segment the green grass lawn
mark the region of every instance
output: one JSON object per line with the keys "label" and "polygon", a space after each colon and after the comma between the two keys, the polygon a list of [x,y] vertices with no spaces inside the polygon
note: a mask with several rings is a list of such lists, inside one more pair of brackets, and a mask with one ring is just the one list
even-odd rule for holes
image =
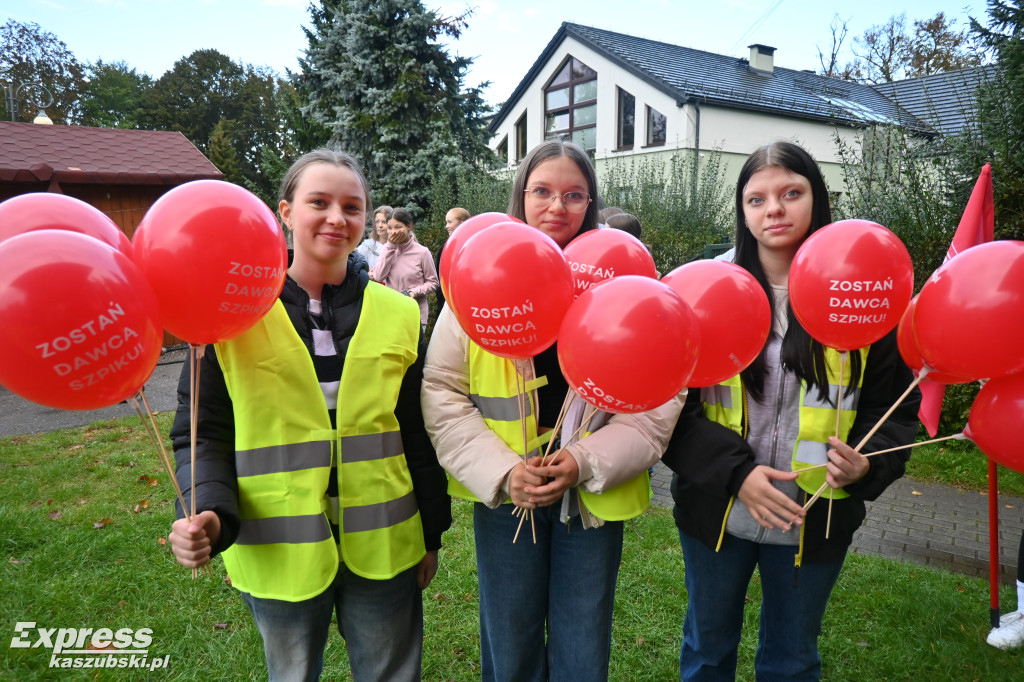
{"label": "green grass lawn", "polygon": [[[245,606],[225,581],[222,563],[214,561],[212,575],[193,580],[189,571],[177,565],[163,541],[173,517],[173,491],[138,418],[127,418],[41,435],[0,439],[0,585],[1,633],[0,680],[229,680],[266,678],[261,643]],[[1024,664],[1020,652],[1000,652],[984,644],[988,628],[988,589],[985,581],[891,560],[856,555],[849,557],[825,619],[821,644],[826,680],[1020,680]],[[617,595],[611,680],[678,680],[678,649],[686,597],[679,541],[668,509],[653,509],[628,527]],[[470,505],[454,504],[455,525],[446,535],[438,575],[424,595],[426,627],[424,680],[479,680],[476,583]],[[49,670],[50,653],[43,648],[9,648],[17,623],[35,621],[38,628],[152,629],[151,658],[168,656],[167,670]],[[916,448],[911,472],[918,477],[985,489],[985,459],[960,443],[943,450],[936,446]],[[740,654],[740,679],[752,679],[759,590],[755,576]],[[329,641],[324,679],[349,679],[343,642],[335,630]],[[1006,473],[1000,479],[1005,493],[1024,494],[1021,475]],[[1007,589],[1001,597],[1004,604],[1016,603],[1016,595]],[[171,415],[160,415],[161,428],[166,434]]]}

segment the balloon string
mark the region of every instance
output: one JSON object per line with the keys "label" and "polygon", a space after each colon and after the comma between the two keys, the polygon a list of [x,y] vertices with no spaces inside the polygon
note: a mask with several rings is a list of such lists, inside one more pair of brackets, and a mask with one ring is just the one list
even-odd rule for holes
{"label": "balloon string", "polygon": [[[907,444],[869,453],[864,454],[865,457],[869,457],[924,445],[932,444],[949,440],[963,440],[968,438],[964,433],[958,433],[953,435]],[[827,467],[826,463],[799,469],[801,473],[812,470]]]}
{"label": "balloon string", "polygon": [[[191,516],[175,473],[175,469],[161,437],[144,391],[140,390],[138,394],[128,399],[138,414],[146,431],[156,447],[158,455],[173,487],[186,519],[191,520]],[[137,398],[141,398],[145,408],[144,412]]]}
{"label": "balloon string", "polygon": [[[526,402],[529,398],[526,394],[525,377],[521,388],[520,384],[520,360],[513,360],[513,365],[515,373],[517,399],[524,449],[523,458],[524,466],[528,458],[528,449],[529,445],[526,424]],[[525,519],[528,515],[530,520],[534,544],[536,544],[536,531],[534,521],[534,516],[532,510],[526,510],[528,514],[522,514],[513,539],[513,544],[516,542]],[[525,373],[525,362],[522,369]]]}
{"label": "balloon string", "polygon": [[[201,361],[205,353],[205,344],[190,344],[190,475],[190,505],[192,518],[196,515],[195,480],[197,441],[198,401],[199,395]],[[198,578],[198,568],[192,570],[193,579]]]}
{"label": "balloon string", "polygon": [[[840,432],[840,426],[843,397],[843,386],[844,366],[847,355],[847,352],[840,352],[839,357],[839,367],[838,386],[836,402],[836,413],[835,436],[838,440]],[[825,537],[828,540],[830,536],[830,527],[834,495],[830,494],[826,524]]]}
{"label": "balloon string", "polygon": [[[915,378],[904,392],[863,438],[853,450],[859,451],[876,432],[902,402],[923,379],[924,375],[920,375]],[[828,486],[827,482],[821,486],[810,500],[803,506],[805,513],[822,494]]]}
{"label": "balloon string", "polygon": [[568,390],[561,409],[558,416],[542,460],[541,465],[544,465],[554,443],[557,439],[561,429],[564,420],[567,415],[569,407],[575,394],[571,386]]}

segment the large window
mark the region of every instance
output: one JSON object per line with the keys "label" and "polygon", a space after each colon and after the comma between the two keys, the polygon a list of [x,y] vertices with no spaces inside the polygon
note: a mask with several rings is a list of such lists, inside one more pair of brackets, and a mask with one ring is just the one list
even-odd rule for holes
{"label": "large window", "polygon": [[645,108],[647,112],[646,141],[646,146],[660,146],[666,143],[666,135],[667,121],[666,116],[649,106]]}
{"label": "large window", "polygon": [[593,158],[596,146],[597,72],[573,57],[569,57],[545,90],[545,139],[559,138],[568,139],[585,149]]}
{"label": "large window", "polygon": [[634,145],[635,123],[635,97],[629,93],[621,89],[618,89],[617,126],[617,136],[616,145],[618,149],[632,149]]}
{"label": "large window", "polygon": [[523,159],[527,153],[527,123],[526,114],[525,112],[515,125],[515,159],[517,162]]}
{"label": "large window", "polygon": [[496,152],[498,156],[502,162],[508,162],[508,136],[505,136],[501,141],[497,147]]}

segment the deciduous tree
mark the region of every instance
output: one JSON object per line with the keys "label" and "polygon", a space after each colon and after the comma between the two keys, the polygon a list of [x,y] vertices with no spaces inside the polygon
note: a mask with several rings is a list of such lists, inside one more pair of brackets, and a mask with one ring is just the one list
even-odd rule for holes
{"label": "deciduous tree", "polygon": [[[66,124],[75,121],[84,82],[83,67],[65,43],[52,33],[45,31],[37,23],[23,23],[9,18],[0,29],[0,79],[13,83],[16,90],[23,84],[18,97],[19,121],[31,121],[39,108],[49,99],[44,92],[33,88],[28,84],[39,82],[52,94],[53,102],[46,109],[48,115],[54,122]],[[3,121],[11,119],[6,100],[2,104]]]}

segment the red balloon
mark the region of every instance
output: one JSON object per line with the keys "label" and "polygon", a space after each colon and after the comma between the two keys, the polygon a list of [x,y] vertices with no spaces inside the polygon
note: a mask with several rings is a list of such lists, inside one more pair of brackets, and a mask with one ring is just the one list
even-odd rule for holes
{"label": "red balloon", "polygon": [[[1024,372],[989,380],[981,388],[971,408],[965,433],[988,457],[1013,470],[1024,473],[1024,450],[1021,446],[1021,426],[1024,422]],[[954,260],[961,258],[966,252],[957,256]]]}
{"label": "red balloon", "polygon": [[503,222],[482,230],[465,242],[450,272],[450,304],[463,329],[474,342],[495,355],[512,359],[532,357],[555,343],[561,321],[572,300],[572,287],[569,267],[558,245],[538,229],[516,222]]}
{"label": "red balloon", "polygon": [[657,269],[650,253],[642,242],[626,232],[611,228],[603,228],[585,232],[572,240],[564,249],[565,258],[569,263],[573,278],[574,298],[598,282],[624,275],[633,275],[657,278]]}
{"label": "red balloon", "polygon": [[239,186],[216,180],[199,180],[175,187],[155,202],[144,217],[134,236],[135,261],[153,287],[160,304],[166,330],[195,346],[229,339],[249,329],[274,305],[285,281],[287,262],[287,250],[283,233],[274,215],[259,198]]}
{"label": "red balloon", "polygon": [[[914,322],[914,313],[918,296],[914,296],[911,300],[898,325],[897,338],[898,348],[903,359],[910,368],[914,370],[915,376],[919,374],[925,364],[915,341]],[[959,384],[968,383],[978,378],[961,377],[937,371],[930,368],[924,380],[942,384]]]}
{"label": "red balloon", "polygon": [[127,256],[96,239],[76,232],[57,230],[35,230],[0,242],[0,320],[0,383],[13,392],[33,402],[60,409],[87,410],[110,406],[138,393],[154,369],[161,353],[162,332],[157,301],[147,281]]}
{"label": "red balloon", "polygon": [[806,239],[797,252],[789,270],[789,300],[796,317],[811,336],[826,346],[842,351],[858,349],[876,342],[896,326],[912,295],[913,289],[913,266],[909,253],[898,237],[885,227],[865,220],[843,220],[821,228]]}
{"label": "red balloon", "polygon": [[601,410],[616,413],[642,412],[664,404],[686,386],[697,363],[700,334],[697,317],[670,287],[654,279],[638,276],[623,276],[605,282],[583,293],[572,304],[562,323],[558,338],[558,354],[560,367],[569,384],[577,394]]}
{"label": "red balloon", "polygon": [[1007,240],[982,244],[963,251],[933,273],[920,292],[914,315],[915,340],[924,362],[937,370],[954,375],[975,378],[995,378],[1024,369],[1024,266],[1024,242]]}
{"label": "red balloon", "polygon": [[132,245],[129,239],[109,217],[97,208],[78,199],[62,194],[42,192],[19,195],[0,203],[0,242],[16,235],[32,231],[47,229],[65,230],[84,234],[97,239],[120,251],[130,258],[132,254]]}
{"label": "red balloon", "polygon": [[510,222],[523,223],[517,219],[502,213],[494,212],[487,212],[470,217],[458,226],[448,238],[438,265],[439,275],[442,292],[446,300],[450,298],[448,282],[452,265],[463,245],[474,235],[486,228],[501,222]]}
{"label": "red balloon", "polygon": [[679,267],[664,276],[661,281],[674,290],[695,314],[700,332],[701,346],[696,367],[687,385],[693,387],[714,385],[738,374],[756,358],[764,346],[771,329],[771,312],[767,296],[755,278],[742,267],[725,261],[711,260],[699,260]]}

